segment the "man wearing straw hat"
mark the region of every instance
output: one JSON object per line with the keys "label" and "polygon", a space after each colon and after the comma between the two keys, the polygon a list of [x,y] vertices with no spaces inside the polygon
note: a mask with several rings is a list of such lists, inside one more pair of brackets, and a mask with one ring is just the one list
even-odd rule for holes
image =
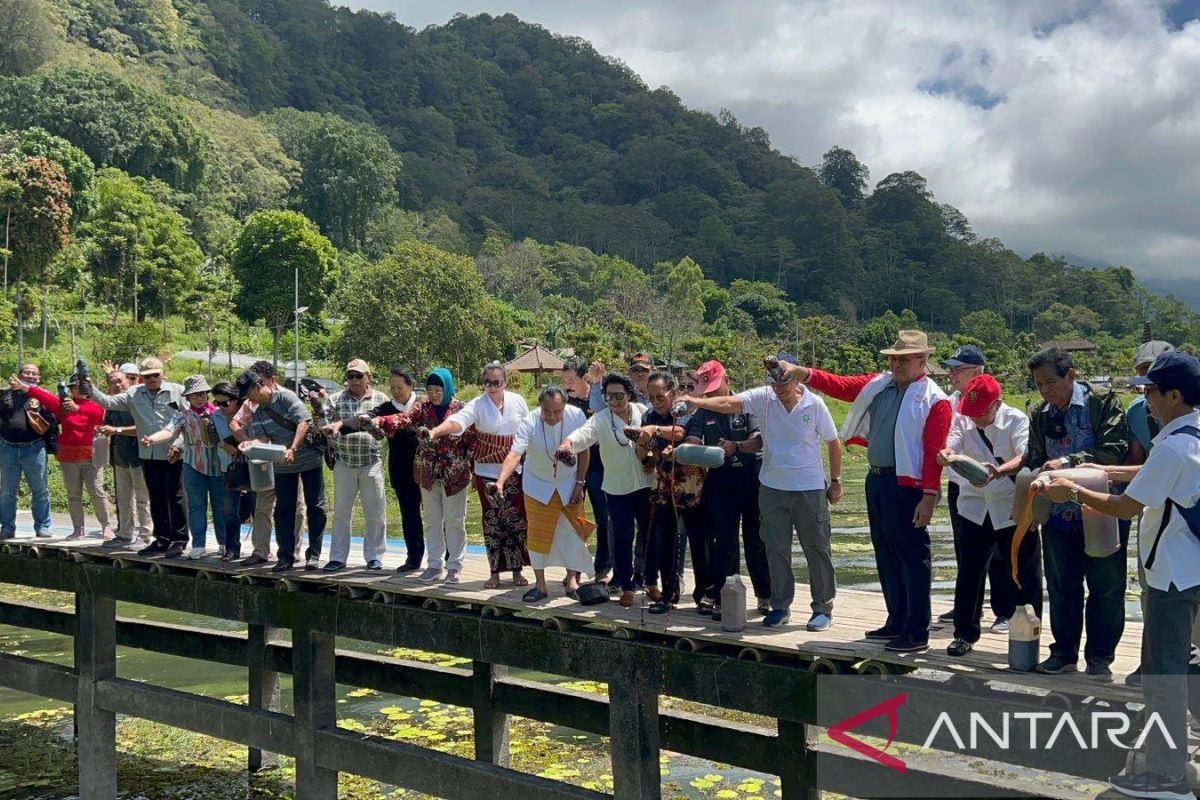
{"label": "man wearing straw hat", "polygon": [[930,599],[932,568],[930,540],[927,529],[939,494],[942,470],[937,457],[944,447],[953,416],[947,395],[925,374],[931,349],[924,331],[902,330],[893,346],[880,351],[889,360],[889,371],[859,376],[837,376],[821,370],[780,362],[787,372],[817,391],[853,404],[841,430],[848,444],[866,445],[869,468],[866,485],[869,524],[879,577],[889,617],[881,628],[867,632],[867,640],[887,641],[886,648],[897,653],[926,651],[931,618]]}

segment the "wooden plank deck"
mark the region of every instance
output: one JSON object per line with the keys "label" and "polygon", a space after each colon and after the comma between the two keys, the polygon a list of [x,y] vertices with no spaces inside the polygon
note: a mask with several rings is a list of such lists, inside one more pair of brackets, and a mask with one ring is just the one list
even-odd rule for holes
{"label": "wooden plank deck", "polygon": [[[1140,690],[1125,686],[1122,679],[1139,664],[1142,624],[1128,621],[1112,667],[1117,680],[1111,684],[1096,683],[1082,674],[1051,676],[1007,670],[1007,636],[984,632],[973,653],[963,658],[950,658],[944,651],[952,636],[952,626],[935,623],[927,653],[898,655],[862,638],[865,631],[881,626],[886,614],[881,593],[840,589],[834,608],[834,626],[824,633],[807,632],[804,627],[809,615],[807,585],[798,585],[790,625],[768,630],[751,608],[745,630],[734,634],[721,631],[719,623],[697,614],[689,603],[665,615],[648,614],[645,596],[638,594],[638,604],[627,610],[614,601],[587,608],[564,595],[561,569],[548,570],[550,598],[535,605],[521,602],[527,587],[514,587],[507,572],[498,590],[483,589],[489,573],[484,556],[468,554],[459,584],[423,584],[416,579],[417,572],[399,575],[394,571],[402,558],[389,554],[382,572],[353,566],[334,574],[296,569],[283,573],[272,572],[270,566],[244,567],[236,562],[221,562],[215,553],[197,561],[137,556],[138,546],[122,549],[102,549],[97,538],[73,542],[20,535],[3,542],[5,547],[18,551],[36,550],[39,557],[61,556],[113,563],[117,566],[194,574],[203,579],[253,581],[291,591],[328,591],[361,601],[432,602],[444,606],[462,605],[481,613],[510,613],[541,619],[548,625],[603,627],[616,635],[654,638],[679,649],[714,649],[745,657],[770,658],[807,668],[820,658],[849,670],[866,662],[889,665],[901,671],[920,669],[1063,695],[1067,702],[1080,702],[1090,698],[1112,702],[1141,702]],[[1050,639],[1048,619],[1043,620],[1042,652],[1045,656]],[[933,614],[949,610],[948,602],[934,598]],[[532,570],[525,571],[532,584]]]}

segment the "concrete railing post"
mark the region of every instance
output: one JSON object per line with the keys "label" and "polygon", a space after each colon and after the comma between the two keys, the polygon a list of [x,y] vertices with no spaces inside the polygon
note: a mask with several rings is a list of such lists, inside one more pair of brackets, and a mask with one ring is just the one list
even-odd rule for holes
{"label": "concrete railing post", "polygon": [[316,631],[302,622],[295,628],[293,638],[293,693],[296,763],[296,800],[337,800],[338,775],[336,771],[320,767],[316,763],[316,733],[336,727],[335,636]]}
{"label": "concrete railing post", "polygon": [[76,596],[75,664],[78,676],[75,709],[80,800],[109,800],[117,795],[117,784],[115,732],[116,714],[97,707],[95,700],[95,687],[98,682],[114,677],[116,673],[116,658],[115,601],[111,598],[97,596],[87,583],[82,581]]}
{"label": "concrete railing post", "polygon": [[[280,700],[280,682],[278,673],[269,668],[267,660],[267,647],[278,634],[280,629],[262,624],[252,623],[248,625],[247,642],[247,658],[249,687],[248,696],[248,704],[251,708],[278,712]],[[278,755],[250,747],[248,751],[248,768],[251,773],[278,765]]]}

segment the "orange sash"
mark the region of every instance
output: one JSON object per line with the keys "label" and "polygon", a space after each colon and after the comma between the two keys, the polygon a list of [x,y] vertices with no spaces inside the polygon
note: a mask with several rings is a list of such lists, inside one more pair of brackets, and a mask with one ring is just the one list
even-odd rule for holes
{"label": "orange sash", "polygon": [[545,555],[550,553],[559,517],[564,516],[585,543],[597,526],[586,519],[582,502],[563,507],[559,494],[555,491],[549,504],[544,504],[525,494],[525,507],[528,525],[527,534],[527,546],[530,551]]}

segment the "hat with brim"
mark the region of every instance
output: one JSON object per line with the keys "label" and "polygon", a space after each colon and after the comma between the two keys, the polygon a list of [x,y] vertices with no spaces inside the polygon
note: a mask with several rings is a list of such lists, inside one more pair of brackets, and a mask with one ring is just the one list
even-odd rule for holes
{"label": "hat with brim", "polygon": [[966,366],[973,367],[981,367],[985,366],[985,359],[983,353],[977,346],[971,345],[965,345],[958,348],[956,352],[950,357],[942,361],[942,365],[948,368],[954,368]]}
{"label": "hat with brim", "polygon": [[186,378],[182,394],[186,397],[194,394],[203,393],[207,394],[212,390],[204,375],[193,375]]}
{"label": "hat with brim", "polygon": [[887,356],[900,356],[918,354],[928,355],[934,351],[929,345],[927,336],[924,332],[911,330],[900,330],[894,344],[889,348],[882,349],[880,353]]}
{"label": "hat with brim", "polygon": [[968,417],[982,417],[986,415],[994,403],[1002,397],[1003,391],[1001,384],[991,375],[984,374],[972,379],[964,388],[958,404],[957,412]]}
{"label": "hat with brim", "polygon": [[120,372],[129,375],[138,375],[140,371],[138,365],[128,362],[123,364],[118,368]]}
{"label": "hat with brim", "polygon": [[1134,365],[1135,370],[1142,365],[1150,365],[1154,363],[1158,357],[1175,349],[1169,342],[1158,340],[1146,342],[1139,346],[1135,352]]}
{"label": "hat with brim", "polygon": [[151,376],[163,373],[163,363],[158,359],[153,357],[149,357],[140,361],[139,368],[139,374],[143,376]]}

